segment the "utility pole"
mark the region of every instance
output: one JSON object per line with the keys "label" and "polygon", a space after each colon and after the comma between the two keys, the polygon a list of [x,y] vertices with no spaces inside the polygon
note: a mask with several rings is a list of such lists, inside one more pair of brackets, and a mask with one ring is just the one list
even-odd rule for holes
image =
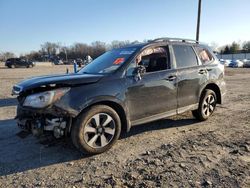
{"label": "utility pole", "polygon": [[199,37],[200,27],[200,23],[201,9],[201,1],[203,0],[199,0],[198,9],[197,23],[196,36],[196,40],[199,41]]}

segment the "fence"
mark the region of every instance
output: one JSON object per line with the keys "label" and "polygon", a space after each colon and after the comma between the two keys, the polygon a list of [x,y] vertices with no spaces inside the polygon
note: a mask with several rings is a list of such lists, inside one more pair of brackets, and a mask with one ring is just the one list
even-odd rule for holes
{"label": "fence", "polygon": [[217,57],[220,59],[233,59],[231,60],[238,59],[250,59],[250,53],[240,53],[238,54],[217,54]]}

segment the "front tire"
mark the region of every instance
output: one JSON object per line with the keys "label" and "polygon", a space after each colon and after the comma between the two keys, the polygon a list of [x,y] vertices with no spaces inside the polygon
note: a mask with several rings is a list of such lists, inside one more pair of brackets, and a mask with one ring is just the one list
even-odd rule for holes
{"label": "front tire", "polygon": [[113,109],[108,106],[104,105],[96,105],[81,113],[78,117],[75,124],[73,125],[71,133],[71,137],[72,141],[76,148],[77,148],[82,152],[88,154],[98,154],[106,151],[111,148],[118,139],[120,135],[121,131],[121,122],[118,114]]}
{"label": "front tire", "polygon": [[214,91],[209,89],[206,89],[202,94],[199,102],[199,106],[197,110],[192,111],[193,116],[197,119],[203,121],[207,120],[213,113],[215,109],[217,103],[217,99],[216,95]]}

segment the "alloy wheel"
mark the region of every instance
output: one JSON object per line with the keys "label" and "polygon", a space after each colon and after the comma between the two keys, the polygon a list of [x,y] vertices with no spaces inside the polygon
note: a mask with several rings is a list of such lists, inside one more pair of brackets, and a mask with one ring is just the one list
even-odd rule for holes
{"label": "alloy wheel", "polygon": [[88,146],[92,147],[93,148],[102,148],[109,144],[112,140],[115,134],[116,128],[114,119],[108,114],[106,113],[99,113],[97,114],[96,114],[89,119],[84,128],[83,135],[83,137]]}
{"label": "alloy wheel", "polygon": [[212,114],[215,108],[216,104],[215,97],[211,94],[207,96],[204,100],[202,106],[202,111],[204,114],[204,115],[208,117],[209,116]]}

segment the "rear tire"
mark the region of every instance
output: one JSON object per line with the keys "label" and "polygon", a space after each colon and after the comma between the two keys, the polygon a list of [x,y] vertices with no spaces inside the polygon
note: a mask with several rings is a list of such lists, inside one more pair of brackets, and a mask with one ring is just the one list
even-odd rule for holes
{"label": "rear tire", "polygon": [[193,116],[197,119],[203,121],[207,120],[213,113],[216,107],[217,102],[217,98],[215,92],[213,90],[207,89],[202,93],[199,103],[199,106],[197,110],[192,111]]}
{"label": "rear tire", "polygon": [[118,114],[111,107],[104,105],[96,105],[81,113],[78,117],[75,123],[72,128],[71,133],[71,138],[74,145],[77,148],[82,152],[88,154],[98,154],[106,151],[111,148],[118,139],[120,135],[121,131],[121,122]]}

